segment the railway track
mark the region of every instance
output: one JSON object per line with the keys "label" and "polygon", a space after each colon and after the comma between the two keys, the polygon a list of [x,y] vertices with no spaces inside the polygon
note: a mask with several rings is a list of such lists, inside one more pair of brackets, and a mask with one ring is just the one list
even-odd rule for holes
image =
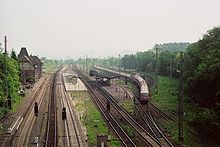
{"label": "railway track", "polygon": [[[99,91],[97,90],[101,91],[99,92],[102,96],[102,98],[98,100],[97,99],[97,92],[94,97],[94,101],[99,101],[99,103],[98,107],[105,112],[106,108],[103,110],[104,109],[100,108],[101,106],[106,104],[101,101],[103,101],[103,97],[104,95],[104,99],[108,100],[111,105],[112,106],[113,106],[116,111],[121,115],[128,124],[134,128],[145,142],[147,146],[161,146],[160,142],[159,142],[152,136],[141,126],[121,107],[114,99],[110,94],[98,85],[92,81],[91,81],[86,84],[86,82],[84,81],[87,86],[88,84],[88,88],[91,88],[93,91],[94,94],[94,91]],[[83,77],[89,81],[89,78],[88,78],[84,76]],[[93,90],[94,89],[96,90]],[[123,138],[122,139],[123,141]]]}
{"label": "railway track", "polygon": [[119,113],[134,129],[135,127],[135,129],[148,144],[154,146],[162,146],[158,140],[156,139],[138,123],[137,122],[122,106],[118,104],[118,103],[111,94],[109,94],[107,90],[102,88],[103,87],[98,87],[101,88],[102,92],[111,104]]}
{"label": "railway track", "polygon": [[160,142],[162,146],[169,147],[167,146],[171,147],[175,147],[174,146],[169,140],[163,133],[158,126],[154,120],[154,119],[148,107],[149,106],[142,106],[136,98],[135,97],[135,101],[136,105],[135,104],[136,109],[140,115],[142,119],[145,123],[147,127],[150,131],[153,136]]}
{"label": "railway track", "polygon": [[97,92],[97,88],[93,85],[91,81],[79,71],[76,72],[80,75],[81,75],[82,78],[81,79],[89,91],[93,100],[96,104],[100,111],[110,127],[112,128],[121,141],[123,145],[123,146],[128,147],[136,147],[136,146],[132,139],[131,139],[120,125],[114,118],[107,110],[105,103],[103,103],[101,99],[104,97],[98,93]]}
{"label": "railway track", "polygon": [[[147,130],[149,130],[150,134],[155,137],[158,142],[160,142],[161,146],[168,146],[173,147],[173,145],[169,140],[163,133],[157,125],[153,118],[152,114],[151,113],[148,108],[149,107],[145,107],[145,106],[140,104],[138,100],[135,98],[134,94],[129,91],[122,86],[119,85],[120,88],[123,89],[124,93],[131,95],[129,96],[133,98],[134,98],[135,102],[136,106],[135,104],[136,109],[140,115],[145,124]],[[107,91],[111,94],[112,97],[114,97],[114,94],[110,92],[105,88],[103,89]],[[160,115],[164,115],[162,114],[164,113],[160,114]]]}
{"label": "railway track", "polygon": [[64,86],[65,86],[64,82],[64,78],[63,75],[59,78],[61,78],[62,83],[60,87],[61,101],[62,108],[65,108],[67,117],[66,120],[63,120],[64,124],[64,136],[65,136],[63,140],[64,146],[71,147],[86,147],[87,145],[83,139],[81,137],[80,131],[80,127],[76,121],[77,121],[77,117],[75,113],[74,112],[72,103],[70,101],[70,97],[66,91],[65,90]]}
{"label": "railway track", "polygon": [[[151,111],[155,111],[162,117],[168,119],[173,119],[171,118],[163,112],[149,102],[151,104],[147,105],[141,105],[135,96],[132,92],[128,90],[127,94],[128,92],[134,99],[135,103],[135,107],[145,124],[147,129],[149,130],[152,135],[156,138],[158,142],[160,142],[162,146],[168,146],[173,147],[173,145],[169,140],[163,133],[158,126],[154,120],[153,115],[152,117]],[[122,86],[119,86],[125,91],[128,89],[126,89]]]}
{"label": "railway track", "polygon": [[56,147],[57,145],[57,118],[56,114],[57,116],[56,107],[56,81],[57,75],[61,68],[60,69],[56,71],[57,72],[53,75],[52,79],[53,77],[52,82],[53,80],[52,85],[50,91],[50,96],[48,108],[48,113],[46,114],[48,114],[47,118],[48,118],[46,130],[45,141],[45,145],[43,146],[48,147]]}
{"label": "railway track", "polygon": [[164,119],[168,121],[173,121],[177,122],[178,121],[174,118],[168,115],[162,111],[150,102],[148,104],[150,111],[157,114]]}

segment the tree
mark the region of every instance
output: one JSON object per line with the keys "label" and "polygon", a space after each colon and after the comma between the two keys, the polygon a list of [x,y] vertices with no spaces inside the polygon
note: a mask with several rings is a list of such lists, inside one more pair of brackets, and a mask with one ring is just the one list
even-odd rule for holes
{"label": "tree", "polygon": [[12,49],[11,54],[10,56],[12,56],[10,57],[16,61],[18,61],[18,59],[15,51],[13,50],[15,49]]}
{"label": "tree", "polygon": [[[20,85],[19,76],[19,67],[16,60],[13,59],[7,56],[6,58],[7,74],[7,82],[8,92],[12,98],[12,101],[15,101],[18,97],[17,91],[18,91]],[[4,70],[5,63],[4,60],[4,54],[0,53],[0,86],[0,102],[1,106],[5,103],[6,95],[5,97],[4,90],[4,83],[6,76]]]}
{"label": "tree", "polygon": [[207,31],[207,33],[197,42],[189,46],[187,50],[186,57],[185,55],[184,68],[185,73],[184,75],[186,83],[188,86],[185,90],[192,100],[199,103],[203,106],[209,107],[213,106],[216,102],[220,102],[220,47],[220,27],[216,27],[211,30]]}

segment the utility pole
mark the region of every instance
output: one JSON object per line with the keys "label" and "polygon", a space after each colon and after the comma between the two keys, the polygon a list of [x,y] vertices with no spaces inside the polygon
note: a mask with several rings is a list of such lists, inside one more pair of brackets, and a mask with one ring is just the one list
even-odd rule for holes
{"label": "utility pole", "polygon": [[158,55],[158,47],[156,47],[156,66],[155,70],[156,74],[156,90],[155,88],[157,96],[158,94],[158,81],[159,83],[158,78],[158,63],[159,65],[158,58],[159,60]]}
{"label": "utility pole", "polygon": [[88,73],[88,60],[87,62],[88,56],[86,54],[86,73]]}
{"label": "utility pole", "polygon": [[91,53],[91,65],[93,69],[93,50]]}
{"label": "utility pole", "polygon": [[5,76],[4,81],[5,79],[4,84],[4,95],[7,100],[7,104],[6,107],[8,107],[8,85],[7,81],[8,83],[7,78],[7,38],[5,35],[4,41],[5,45],[4,56],[4,66],[5,64],[4,68],[4,72]]}
{"label": "utility pole", "polygon": [[118,65],[118,71],[120,74],[120,55],[119,53]]}
{"label": "utility pole", "polygon": [[184,137],[183,139],[183,83],[182,79],[183,71],[182,67],[183,57],[183,52],[180,52],[180,69],[179,84],[179,140],[182,141],[183,141]]}
{"label": "utility pole", "polygon": [[172,78],[172,56],[170,56],[170,78]]}

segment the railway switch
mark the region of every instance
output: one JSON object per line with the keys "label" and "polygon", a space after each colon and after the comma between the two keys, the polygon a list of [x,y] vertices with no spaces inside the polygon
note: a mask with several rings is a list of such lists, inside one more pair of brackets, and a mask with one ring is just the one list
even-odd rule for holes
{"label": "railway switch", "polygon": [[35,102],[34,111],[35,116],[37,117],[38,115],[38,104],[39,103]]}
{"label": "railway switch", "polygon": [[66,120],[66,109],[67,108],[63,107],[62,114],[62,119],[65,120]]}

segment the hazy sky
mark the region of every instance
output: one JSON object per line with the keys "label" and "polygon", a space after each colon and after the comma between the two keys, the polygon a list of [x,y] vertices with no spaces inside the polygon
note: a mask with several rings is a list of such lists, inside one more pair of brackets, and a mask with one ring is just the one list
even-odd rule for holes
{"label": "hazy sky", "polygon": [[196,42],[207,30],[220,25],[220,0],[0,0],[0,42],[2,42],[5,35],[8,37],[8,45],[9,49],[14,48],[17,54],[22,46],[27,47],[29,53],[50,58],[78,58],[86,55],[95,57],[102,56],[116,56],[122,54],[146,50],[153,47],[155,43],[178,42]]}

